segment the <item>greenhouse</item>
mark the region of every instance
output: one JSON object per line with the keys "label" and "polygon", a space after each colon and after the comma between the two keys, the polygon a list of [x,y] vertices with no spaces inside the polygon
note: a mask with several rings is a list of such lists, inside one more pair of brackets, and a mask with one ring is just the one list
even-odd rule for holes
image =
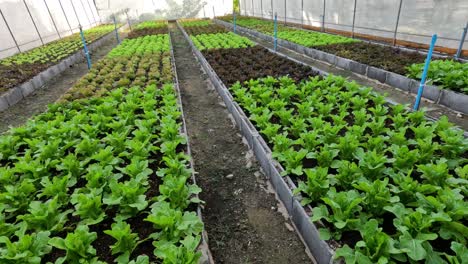
{"label": "greenhouse", "polygon": [[285,263],[352,264],[395,263],[468,264],[468,19],[468,2],[459,0],[435,1],[306,0],[0,0],[0,264],[102,264],[107,263],[130,264],[281,264]]}

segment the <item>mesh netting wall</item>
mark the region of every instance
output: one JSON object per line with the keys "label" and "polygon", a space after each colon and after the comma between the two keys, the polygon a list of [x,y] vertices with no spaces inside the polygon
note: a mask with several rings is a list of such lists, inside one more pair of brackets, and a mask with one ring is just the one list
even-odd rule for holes
{"label": "mesh netting wall", "polygon": [[[0,58],[7,57],[19,52],[14,40],[15,38],[22,52],[79,31],[78,25],[81,24],[85,30],[101,23],[112,23],[112,16],[116,16],[118,22],[127,23],[127,18],[134,23],[138,21],[156,19],[198,18],[219,16],[232,13],[233,7],[233,0],[110,0],[0,0],[0,9],[4,16],[4,20],[0,15]],[[7,23],[11,30],[11,35],[8,29]]]}
{"label": "mesh netting wall", "polygon": [[[271,19],[276,11],[278,20],[313,26],[321,27],[323,22],[328,29],[344,30],[351,32],[353,27],[353,15],[355,10],[354,32],[389,38],[393,38],[397,22],[400,0],[387,0],[383,1],[367,0],[246,0],[240,0],[241,14]],[[468,21],[468,0],[401,0],[401,12],[399,18],[397,33],[397,39],[429,44],[432,33],[436,33],[439,37],[437,45],[453,48],[458,48],[463,29]],[[465,40],[465,49],[468,45],[468,40]]]}
{"label": "mesh netting wall", "polygon": [[[0,0],[0,7],[3,17],[0,16],[0,58],[7,57],[19,52],[14,40],[15,39],[21,51],[25,51],[51,41],[70,35],[79,31],[78,26],[80,22],[84,29],[90,28],[99,24],[99,16],[95,6],[93,0]],[[10,27],[11,33],[8,29],[7,24]],[[73,8],[75,6],[76,14]]]}

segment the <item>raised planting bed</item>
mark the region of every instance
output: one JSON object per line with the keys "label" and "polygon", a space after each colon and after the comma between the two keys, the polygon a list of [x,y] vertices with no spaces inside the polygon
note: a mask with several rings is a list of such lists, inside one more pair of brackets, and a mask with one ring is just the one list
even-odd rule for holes
{"label": "raised planting bed", "polygon": [[[324,33],[309,31],[287,27],[279,24],[277,32],[278,38],[293,42],[301,45],[309,47],[313,47],[327,45],[345,43],[350,43],[361,42],[355,39],[341,36]],[[257,30],[263,33],[273,36],[274,32],[274,23],[269,21],[258,19],[246,17],[239,16],[236,18],[236,22],[239,26]],[[217,18],[230,23],[233,23],[232,16],[228,16]]]}
{"label": "raised planting bed", "polygon": [[168,34],[167,21],[145,21],[133,26],[133,27],[132,31],[128,34],[127,38],[131,39],[133,38],[137,38],[143,36],[149,35]]}
{"label": "raised planting bed", "polygon": [[185,29],[189,35],[211,34],[220,33],[227,33],[228,31],[225,27],[215,24],[210,20],[190,20],[188,21],[180,21],[181,24],[183,24]]}
{"label": "raised planting bed", "polygon": [[0,138],[0,212],[1,240],[0,259],[2,263],[65,263],[198,263],[201,254],[197,249],[201,240],[203,225],[200,219],[197,194],[200,190],[195,184],[178,90],[177,77],[172,85],[172,80],[158,88],[155,84],[144,87],[120,88],[114,89],[100,96],[51,105],[48,111],[29,121],[25,126],[13,129]]}
{"label": "raised planting bed", "polygon": [[169,35],[163,34],[140,37],[135,39],[126,39],[118,46],[111,51],[106,57],[95,64],[92,69],[75,84],[61,99],[71,101],[72,100],[105,94],[110,90],[121,87],[127,88],[135,86],[143,87],[153,84],[160,86],[163,84],[171,81],[173,77],[171,70],[170,43]]}
{"label": "raised planting bed", "polygon": [[[256,45],[245,37],[239,38],[239,36],[231,32],[227,34],[189,35],[192,41],[198,49],[202,51],[205,57],[213,68],[217,70],[218,76],[222,79],[224,83],[231,85],[237,81],[245,81],[253,78],[257,78],[269,76],[283,76],[290,73],[292,78],[299,80],[311,75],[317,75],[317,73],[308,67],[293,62],[268,51],[268,50]],[[205,26],[196,26],[202,29],[211,27],[207,25]],[[243,46],[241,43],[247,43]]]}
{"label": "raised planting bed", "polygon": [[191,19],[187,19],[189,20],[185,20],[177,21],[185,27],[202,26],[207,26],[212,25],[212,21],[208,19],[197,19],[193,20]]}
{"label": "raised planting bed", "polygon": [[266,49],[258,46],[240,49],[222,49],[202,51],[205,57],[221,79],[227,85],[231,85],[238,81],[244,82],[253,79],[269,76],[273,76],[277,77],[287,75],[298,81],[308,77],[317,75],[317,72],[306,66],[294,62],[270,52]]}
{"label": "raised planting bed", "polygon": [[225,27],[215,24],[209,24],[211,25],[199,26],[193,26],[185,27],[185,29],[189,35],[194,35],[192,36],[203,34],[209,34],[224,33],[228,33],[228,31]]}
{"label": "raised planting bed", "polygon": [[[6,263],[12,262],[21,263],[34,258],[39,261],[57,263],[77,263],[85,260],[89,263],[111,263],[116,259],[125,264],[130,259],[144,258],[153,261],[175,254],[184,259],[192,259],[198,256],[196,252],[203,225],[194,211],[188,208],[191,202],[191,195],[199,191],[197,187],[188,183],[191,175],[188,159],[184,152],[185,137],[178,134],[181,124],[174,87],[169,84],[158,90],[155,85],[142,89],[135,87],[126,91],[122,88],[112,91],[109,96],[72,103],[52,105],[48,112],[32,120],[25,126],[14,129],[0,138],[2,156],[0,160],[2,180],[0,199],[2,214],[2,239],[0,243],[8,246],[8,250],[0,251],[0,258]],[[163,222],[162,214],[173,222]]]}
{"label": "raised planting bed", "polygon": [[407,67],[415,63],[424,63],[426,56],[416,52],[408,52],[385,46],[377,45],[366,42],[356,42],[358,43],[336,44],[328,45],[316,47],[315,48],[322,51],[334,54],[337,56],[352,60],[364,64],[399,74],[404,75],[408,73]]}
{"label": "raised planting bed", "polygon": [[[346,263],[427,263],[463,263],[466,253],[466,220],[468,216],[466,197],[468,182],[466,177],[468,141],[464,138],[463,133],[443,118],[436,122],[426,121],[423,112],[408,112],[403,105],[387,105],[384,97],[374,94],[370,88],[365,88],[337,76],[317,77],[299,83],[287,77],[277,78],[269,77],[232,85],[229,91],[199,51],[192,47],[242,131],[291,216],[299,232],[319,263],[329,263],[334,254],[337,259],[343,257]],[[318,239],[319,235],[328,243]]]}
{"label": "raised planting bed", "polygon": [[[433,84],[438,86],[456,91],[461,93],[468,94],[468,64],[455,61],[451,60],[439,60],[431,62],[427,77],[429,82],[427,83]],[[417,79],[421,79],[422,73],[424,66],[424,62],[419,64],[414,64],[407,68],[408,76]]]}
{"label": "raised planting bed", "polygon": [[199,49],[202,50],[223,49],[228,48],[244,48],[254,46],[254,43],[247,38],[238,35],[231,32],[226,33],[202,34],[191,36],[192,40]]}
{"label": "raised planting bed", "polygon": [[[327,49],[328,45],[323,45],[311,48],[289,41],[282,39],[278,39],[278,44],[284,47],[318,60],[324,61],[333,65],[368,77],[402,90],[415,94],[417,93],[420,81],[402,75],[382,68],[405,69],[409,75],[409,69],[416,67],[421,67],[420,63],[423,59],[424,55],[415,51],[405,51],[398,48],[371,43],[367,44],[348,43],[334,46],[345,47],[336,49],[343,52],[343,56],[351,58],[361,59],[363,63],[352,59],[348,59],[334,54],[319,50],[320,49]],[[451,90],[464,91],[458,87],[447,87],[448,89],[433,85],[426,85],[424,90],[423,97],[457,111],[464,113],[468,113],[468,95]],[[242,33],[247,34],[272,42],[275,40],[270,34],[251,29],[238,26],[237,30]],[[444,75],[454,75],[456,79],[455,83],[465,83],[464,79],[464,74],[451,74],[449,68],[445,66]],[[386,54],[391,57],[390,62],[384,61],[379,62],[378,54]],[[419,57],[418,61],[414,61],[410,64],[405,66],[399,63],[406,61],[411,62],[409,57]],[[234,26],[229,22],[218,20],[214,21],[229,28]],[[363,53],[362,45],[370,47],[371,54]],[[347,46],[360,48],[348,50]],[[379,67],[372,66],[364,63],[373,63]],[[403,55],[396,61],[392,57],[398,57]],[[435,59],[443,59],[441,56]]]}
{"label": "raised planting bed", "polygon": [[407,262],[435,259],[441,263],[452,263],[456,260],[462,261],[462,252],[466,252],[466,220],[468,215],[466,197],[468,182],[466,178],[468,150],[468,143],[461,130],[457,129],[444,118],[436,122],[426,122],[423,112],[407,112],[404,105],[386,106],[384,97],[374,95],[369,88],[363,88],[340,77],[330,76],[324,79],[317,77],[306,82],[298,83],[289,78],[252,80],[242,85],[238,83],[230,87],[234,97],[272,150],[272,155],[284,168],[283,175],[289,175],[298,188],[293,191],[301,196],[301,204],[312,206],[311,220],[319,227],[320,237],[338,248],[334,257],[344,257],[347,263],[376,263],[380,261]]}
{"label": "raised planting bed", "polygon": [[[58,62],[50,62],[43,63],[39,62],[31,64],[32,63],[24,63],[20,65],[13,64],[9,66],[0,65],[0,78],[0,82],[8,83],[5,87],[11,87],[3,92],[0,91],[0,111],[3,111],[14,105],[37,89],[44,85],[49,80],[66,70],[70,66],[83,59],[84,53],[82,49],[77,50],[79,51],[74,50],[75,53]],[[114,37],[113,32],[110,32],[89,44],[88,49],[92,51],[100,47],[105,42]]]}
{"label": "raised planting bed", "polygon": [[[3,93],[31,78],[46,69],[82,49],[83,47],[79,32],[59,40],[48,43],[44,45],[22,53],[16,54],[10,57],[0,60],[0,93]],[[104,25],[89,29],[84,31],[85,38],[88,44],[93,42],[112,31],[115,27],[112,25]]]}

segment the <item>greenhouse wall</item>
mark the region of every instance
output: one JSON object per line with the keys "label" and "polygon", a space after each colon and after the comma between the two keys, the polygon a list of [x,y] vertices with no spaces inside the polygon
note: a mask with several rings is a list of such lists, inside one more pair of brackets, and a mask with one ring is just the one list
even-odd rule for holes
{"label": "greenhouse wall", "polygon": [[[70,35],[79,31],[79,23],[85,29],[98,25],[100,21],[99,15],[94,4],[93,0],[0,0],[0,10],[4,17],[0,16],[0,58],[8,57],[20,51],[25,51],[57,39]],[[19,47],[19,51],[15,43],[15,39]],[[11,33],[8,29],[7,24],[10,27]],[[76,15],[73,8],[73,7],[76,9]]]}
{"label": "greenhouse wall", "polygon": [[107,19],[115,13],[119,13],[119,11],[124,10],[128,12],[124,17],[125,19],[127,14],[130,19],[140,21],[154,19],[168,19],[191,18],[202,18],[207,17],[212,18],[215,16],[220,16],[232,13],[233,7],[233,0],[163,0],[114,0],[110,1],[106,0],[97,0],[96,2],[98,9],[104,19]]}
{"label": "greenhouse wall", "polygon": [[[331,1],[323,0],[240,0],[240,11],[242,15],[260,17],[271,19],[276,11],[279,21],[284,22],[297,23],[317,27],[322,27],[323,22],[326,29],[332,29],[353,32],[353,17],[355,12],[354,27],[354,32],[389,38],[393,39],[395,31],[397,29],[396,39],[428,44],[433,33],[438,35],[439,39],[437,45],[453,48],[458,48],[463,30],[468,22],[468,0],[388,0],[384,1],[366,0],[335,0]],[[468,45],[468,37],[464,45]]]}

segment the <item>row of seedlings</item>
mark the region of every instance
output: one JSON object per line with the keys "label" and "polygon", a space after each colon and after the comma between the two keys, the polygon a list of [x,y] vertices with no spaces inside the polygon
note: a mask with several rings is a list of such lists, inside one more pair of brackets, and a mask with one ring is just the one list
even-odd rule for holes
{"label": "row of seedlings", "polygon": [[[278,30],[277,35],[279,39],[286,40],[305,47],[312,48],[329,53],[364,64],[409,77],[417,80],[421,80],[426,55],[414,51],[404,50],[392,47],[359,40],[342,36],[278,25]],[[427,76],[428,84],[436,85],[441,88],[448,89],[461,93],[468,94],[468,64],[461,61],[457,61],[450,59],[443,59],[439,58],[432,61]],[[238,16],[235,22],[240,26],[255,30],[268,35],[273,36],[274,32],[274,22],[267,20]],[[233,22],[232,16],[228,16],[219,18],[228,22]]]}
{"label": "row of seedlings", "polygon": [[[4,93],[11,89],[32,78],[41,72],[54,65],[73,54],[82,49],[83,47],[82,41],[79,33],[74,34],[63,38],[25,52],[16,54],[12,56],[0,60],[0,94]],[[114,30],[114,25],[102,25],[83,31],[87,44],[92,43]]]}
{"label": "row of seedlings", "polygon": [[[233,97],[271,149],[272,156],[283,168],[283,176],[288,176],[296,187],[293,192],[309,213],[310,219],[319,229],[321,239],[326,241],[330,248],[336,249],[334,257],[349,263],[464,263],[467,257],[468,183],[468,141],[460,130],[443,117],[436,122],[428,121],[422,111],[410,112],[405,105],[391,105],[386,102],[385,97],[374,93],[371,88],[364,87],[337,76],[322,76],[292,67],[279,73],[257,67],[256,58],[260,55],[251,51],[255,48],[225,49],[221,43],[216,49],[201,51],[219,77],[229,89]],[[250,72],[248,76],[237,75],[245,68]],[[194,41],[197,36],[189,36]],[[274,58],[265,62],[272,63]]]}
{"label": "row of seedlings", "polygon": [[[193,183],[190,161],[177,89],[173,82],[171,67],[170,43],[168,34],[160,34],[125,40],[98,63],[59,102],[49,106],[48,111],[29,120],[26,125],[12,129],[0,137],[0,263],[131,263],[135,264],[156,263],[197,263],[201,254],[197,250],[203,226],[196,212],[197,194],[202,190]],[[124,79],[132,81],[119,82]]]}

